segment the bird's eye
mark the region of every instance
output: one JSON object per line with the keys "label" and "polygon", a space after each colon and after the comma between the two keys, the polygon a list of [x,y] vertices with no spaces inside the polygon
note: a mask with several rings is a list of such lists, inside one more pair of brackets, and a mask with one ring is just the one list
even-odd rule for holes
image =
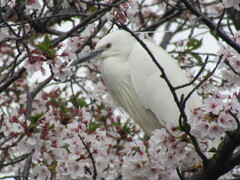
{"label": "bird's eye", "polygon": [[108,49],[112,46],[111,45],[109,42],[106,46],[107,50]]}

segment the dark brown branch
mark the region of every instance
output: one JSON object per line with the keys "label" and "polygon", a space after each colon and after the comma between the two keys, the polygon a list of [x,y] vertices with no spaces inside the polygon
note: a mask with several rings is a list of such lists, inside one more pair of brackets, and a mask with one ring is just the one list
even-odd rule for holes
{"label": "dark brown branch", "polygon": [[234,167],[240,164],[240,151],[236,151],[238,152],[234,153],[229,161],[228,166],[233,167]]}
{"label": "dark brown branch", "polygon": [[225,14],[225,8],[224,8],[219,20],[217,24],[217,31],[216,33],[218,36],[220,28],[222,28],[221,25],[221,23]]}
{"label": "dark brown branch", "polygon": [[209,162],[207,166],[205,166],[196,173],[191,177],[185,179],[198,180],[211,180],[216,179],[228,172],[240,163],[240,156],[239,152],[233,154],[235,149],[240,146],[240,128],[235,130],[227,133],[227,134],[220,144],[215,155],[210,159],[209,158]]}
{"label": "dark brown branch", "polygon": [[[188,10],[189,10],[195,15],[198,17],[201,17],[201,21],[206,25],[208,26],[211,31],[213,31],[213,33],[217,35],[229,45],[235,49],[239,54],[240,52],[240,45],[233,40],[222,30],[217,27],[217,25],[206,16],[200,12],[187,0],[180,0],[184,3]],[[219,34],[216,34],[217,33]]]}
{"label": "dark brown branch", "polygon": [[86,45],[90,42],[92,38],[96,36],[96,35],[104,25],[106,22],[107,21],[101,22],[100,20],[98,27],[96,28],[95,29],[93,33],[91,33],[91,35],[85,39],[80,48],[79,48],[74,52],[77,54],[81,52]]}
{"label": "dark brown branch", "polygon": [[230,110],[228,110],[229,114],[233,117],[236,123],[238,128],[240,128],[240,124],[239,120],[237,116],[237,114],[235,114]]}
{"label": "dark brown branch", "polygon": [[222,59],[222,56],[220,56],[218,61],[216,65],[212,71],[198,84],[193,88],[191,92],[189,92],[189,93],[184,100],[184,105],[185,105],[187,101],[194,92],[205,82],[214,74]]}
{"label": "dark brown branch", "polygon": [[0,130],[1,130],[4,118],[4,114],[1,114],[0,121]]}
{"label": "dark brown branch", "polygon": [[[40,22],[38,21],[48,20],[54,18],[61,18],[68,17],[68,18],[72,17],[76,17],[81,16],[85,17],[89,16],[89,14],[77,12],[78,13],[69,13],[57,14],[45,16],[31,19],[30,18],[25,20],[24,21],[20,23],[8,24],[8,26],[13,27],[11,26],[16,26],[29,23],[36,21],[37,21],[36,23]],[[7,25],[0,25],[0,28],[5,27],[7,27]]]}
{"label": "dark brown branch", "polygon": [[228,17],[230,17],[234,25],[237,30],[240,30],[240,22],[239,24],[240,20],[240,11],[236,10],[234,7],[233,7],[226,9],[227,11]]}
{"label": "dark brown branch", "polygon": [[34,152],[33,150],[32,152],[27,155],[26,161],[24,167],[24,169],[22,175],[22,180],[28,180],[30,169],[31,168],[32,156]]}
{"label": "dark brown branch", "polygon": [[176,169],[178,176],[180,179],[180,180],[184,180],[184,178],[182,174],[181,173],[180,169],[177,167]]}
{"label": "dark brown branch", "polygon": [[17,157],[14,159],[6,163],[2,164],[0,164],[0,169],[3,167],[10,166],[8,165],[13,165],[22,161],[28,157],[28,154],[23,154],[25,155],[22,155],[18,157]]}
{"label": "dark brown branch", "polygon": [[43,88],[46,85],[53,79],[53,74],[51,74],[51,75],[37,86],[32,92],[28,92],[27,95],[27,101],[26,110],[26,114],[25,115],[27,119],[31,114],[32,110],[32,104],[35,97]]}
{"label": "dark brown branch", "polygon": [[0,93],[4,91],[6,89],[15,81],[20,78],[21,78],[21,77],[26,70],[23,66],[21,69],[20,69],[9,78],[1,85],[0,86]]}
{"label": "dark brown branch", "polygon": [[[92,21],[92,20],[100,15],[104,15],[106,12],[110,11],[112,7],[110,6],[106,7],[105,7],[92,14],[84,19],[79,24],[75,26],[70,30],[66,33],[60,36],[56,39],[54,41],[51,45],[53,46],[51,47],[55,47],[56,45],[64,40],[70,36],[71,34],[84,27]],[[112,4],[112,5],[117,4],[120,2],[123,2],[123,0],[114,0]]]}
{"label": "dark brown branch", "polygon": [[[25,135],[20,135],[20,137],[13,143],[5,147],[0,147],[0,151],[1,149],[3,151],[8,149],[17,145]],[[15,137],[10,136],[12,137],[7,140],[9,140]],[[2,143],[0,144],[2,145],[6,142]]]}
{"label": "dark brown branch", "polygon": [[78,134],[79,137],[84,146],[87,151],[92,162],[94,172],[93,173],[93,177],[92,175],[93,179],[94,180],[96,180],[97,176],[97,172],[96,165],[93,155],[88,147],[80,135]]}
{"label": "dark brown branch", "polygon": [[182,14],[182,10],[179,10],[176,12],[175,13],[176,9],[172,9],[170,10],[165,14],[167,15],[163,15],[163,17],[159,19],[159,20],[154,23],[153,23],[150,25],[142,29],[138,30],[139,31],[141,32],[150,31],[156,30],[159,26],[171,20],[172,19],[177,17],[181,15]]}
{"label": "dark brown branch", "polygon": [[223,62],[237,75],[240,76],[240,73],[236,71],[232,65],[231,65],[227,59]]}
{"label": "dark brown branch", "polygon": [[204,70],[207,64],[209,56],[207,56],[204,63],[199,71],[193,79],[188,83],[178,86],[177,86],[174,88],[175,90],[183,88],[194,84],[194,83],[198,78]]}

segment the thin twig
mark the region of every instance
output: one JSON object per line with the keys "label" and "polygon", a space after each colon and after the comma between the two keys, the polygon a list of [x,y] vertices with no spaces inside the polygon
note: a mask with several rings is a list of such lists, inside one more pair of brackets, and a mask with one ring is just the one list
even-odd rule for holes
{"label": "thin twig", "polygon": [[1,114],[0,121],[0,130],[1,130],[4,118],[4,114]]}
{"label": "thin twig", "polygon": [[81,47],[76,50],[75,53],[77,54],[81,52],[86,45],[90,43],[91,39],[96,36],[96,35],[104,25],[107,21],[105,20],[104,22],[100,22],[97,28],[95,28],[93,33],[91,33],[91,35],[87,37],[81,45]]}
{"label": "thin twig", "polygon": [[51,74],[48,78],[43,81],[31,92],[27,92],[27,97],[26,113],[25,115],[27,119],[31,114],[32,110],[32,104],[35,97],[43,88],[46,85],[53,79],[53,73],[51,73]]}
{"label": "thin twig", "polygon": [[90,150],[87,146],[86,144],[80,135],[79,133],[78,135],[79,137],[84,146],[87,151],[92,162],[94,172],[93,173],[93,177],[92,175],[93,179],[94,180],[96,180],[97,176],[97,172],[96,165],[93,155]]}
{"label": "thin twig", "polygon": [[[105,7],[101,9],[90,15],[84,19],[79,24],[75,26],[70,30],[64,34],[55,39],[53,43],[52,42],[51,46],[54,47],[67,38],[73,33],[78,30],[84,27],[92,21],[92,20],[100,15],[103,15],[110,10],[111,10],[112,7],[110,6],[111,7],[107,6],[109,7]],[[126,0],[114,0],[112,4],[112,5],[116,4],[120,4],[118,3],[122,2]]]}
{"label": "thin twig", "polygon": [[240,76],[240,73],[235,70],[232,66],[227,59],[223,62],[228,66],[229,66],[229,67],[236,75]]}
{"label": "thin twig", "polygon": [[183,175],[182,175],[180,170],[178,166],[176,169],[178,176],[180,179],[180,180],[184,180],[184,179]]}
{"label": "thin twig", "polygon": [[13,165],[22,161],[28,157],[28,154],[23,154],[25,155],[22,155],[18,157],[17,157],[14,159],[9,161],[8,163],[0,164],[0,168],[5,167],[11,165]]}
{"label": "thin twig", "polygon": [[215,23],[206,16],[199,11],[198,10],[198,9],[193,6],[188,0],[180,0],[184,3],[188,10],[189,10],[195,15],[198,17],[202,17],[201,20],[204,24],[208,26],[210,30],[212,30],[214,32],[218,32],[219,37],[223,40],[229,45],[235,49],[239,54],[240,52],[240,45],[230,38],[223,30],[219,29]]}
{"label": "thin twig", "polygon": [[[56,14],[50,15],[48,16],[40,17],[32,19],[26,20],[20,23],[9,24],[9,26],[15,26],[22,25],[22,23],[26,24],[31,22],[43,20],[54,18],[63,17],[69,17],[82,16],[87,17],[91,14],[82,13],[78,12],[79,13],[72,13]],[[8,26],[6,25],[0,25],[0,28]]]}
{"label": "thin twig", "polygon": [[219,31],[221,27],[221,23],[225,14],[225,8],[224,8],[219,20],[217,26],[216,32],[216,36],[218,36]]}
{"label": "thin twig", "polygon": [[219,59],[216,65],[212,71],[210,71],[212,72],[208,74],[200,83],[195,86],[192,90],[186,97],[184,101],[184,103],[185,105],[187,101],[194,92],[206,81],[214,74],[222,59],[222,56],[219,56]]}
{"label": "thin twig", "polygon": [[194,83],[198,78],[204,70],[208,61],[209,57],[210,56],[207,56],[204,63],[199,71],[193,79],[188,83],[181,85],[177,86],[174,88],[175,90],[189,86],[194,84]]}
{"label": "thin twig", "polygon": [[237,116],[237,114],[235,114],[230,110],[228,110],[229,114],[233,117],[237,124],[237,127],[240,128],[240,124],[239,120]]}
{"label": "thin twig", "polygon": [[197,24],[201,19],[203,17],[198,17],[192,26],[192,27],[188,36],[188,38],[192,38],[193,34],[194,34],[194,30],[197,25]]}
{"label": "thin twig", "polygon": [[22,74],[26,71],[26,68],[22,67],[22,68],[17,71],[19,72],[14,73],[14,75],[7,79],[0,87],[0,93],[6,89],[15,81],[20,78],[21,78]]}
{"label": "thin twig", "polygon": [[24,135],[20,135],[20,137],[13,143],[12,144],[5,147],[0,147],[0,151],[1,149],[3,151],[8,149],[17,145],[25,135],[23,134]]}
{"label": "thin twig", "polygon": [[24,167],[24,169],[22,175],[22,180],[28,180],[30,169],[31,168],[32,156],[34,152],[34,150],[32,150],[32,152],[27,155],[26,161]]}

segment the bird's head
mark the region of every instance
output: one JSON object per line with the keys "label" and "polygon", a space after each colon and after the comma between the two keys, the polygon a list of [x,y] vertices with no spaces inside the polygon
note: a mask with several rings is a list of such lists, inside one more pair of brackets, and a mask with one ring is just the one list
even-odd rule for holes
{"label": "bird's head", "polygon": [[103,37],[97,44],[94,51],[91,52],[85,56],[82,57],[69,63],[68,67],[69,66],[74,66],[91,59],[93,59],[97,57],[102,60],[106,59],[105,58],[117,56],[128,56],[132,48],[134,42],[134,38],[127,32],[123,30],[117,30]]}

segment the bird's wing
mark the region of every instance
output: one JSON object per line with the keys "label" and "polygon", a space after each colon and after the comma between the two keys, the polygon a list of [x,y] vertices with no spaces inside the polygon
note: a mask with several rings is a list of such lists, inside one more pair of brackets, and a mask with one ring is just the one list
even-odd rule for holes
{"label": "bird's wing", "polygon": [[[129,59],[131,63],[131,78],[133,85],[138,97],[140,102],[146,109],[150,109],[156,116],[162,125],[169,127],[173,125],[177,125],[178,119],[180,114],[177,106],[173,98],[173,96],[169,88],[164,79],[160,77],[161,73],[157,66],[154,63],[143,47],[137,42],[136,42],[130,55],[129,54]],[[185,74],[171,56],[164,50],[153,43],[146,40],[145,43],[149,49],[158,61],[160,65],[164,68],[166,74],[173,86],[181,85],[189,82]],[[191,97],[187,103],[187,108],[193,108],[201,106],[201,100],[195,92]],[[180,98],[181,94],[187,95],[193,87],[188,87],[177,90],[178,97]]]}

